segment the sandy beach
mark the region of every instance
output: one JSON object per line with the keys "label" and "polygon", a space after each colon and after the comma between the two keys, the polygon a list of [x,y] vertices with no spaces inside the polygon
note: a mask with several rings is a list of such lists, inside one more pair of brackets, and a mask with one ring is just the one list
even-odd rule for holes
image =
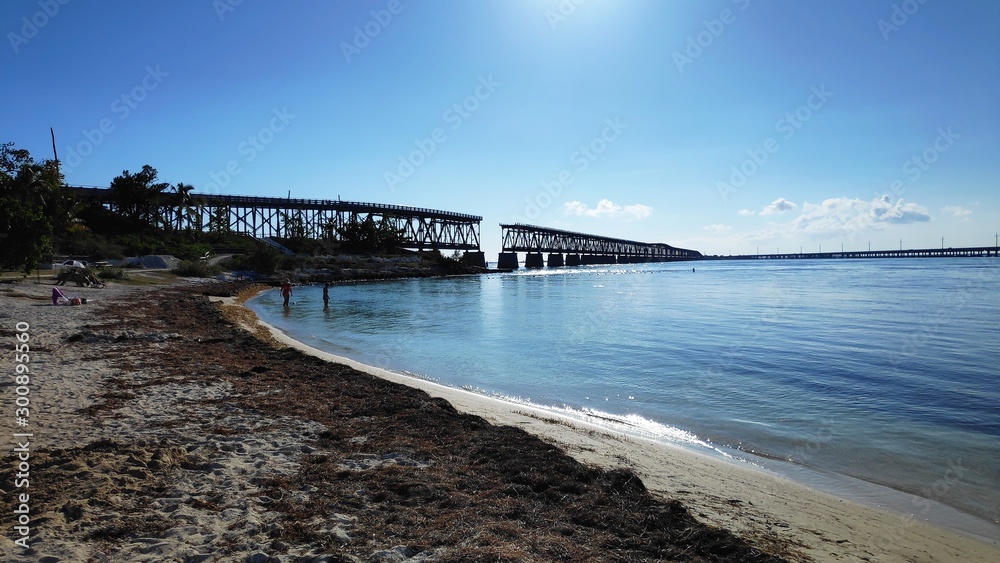
{"label": "sandy beach", "polygon": [[[52,306],[45,282],[0,285],[0,337],[14,343],[19,322],[30,323],[30,415],[25,426],[15,425],[16,387],[12,376],[4,379],[2,403],[7,434],[30,432],[30,486],[16,486],[16,455],[8,450],[8,474],[0,478],[5,533],[0,541],[0,559],[7,561],[589,561],[1000,561],[998,542],[982,540],[828,495],[766,472],[553,416],[548,413],[372,368],[307,347],[258,323],[233,295],[238,287],[226,284],[79,289],[89,303],[79,307]],[[23,503],[31,513],[27,541],[13,527]],[[0,370],[15,373],[14,353],[1,355]]]}

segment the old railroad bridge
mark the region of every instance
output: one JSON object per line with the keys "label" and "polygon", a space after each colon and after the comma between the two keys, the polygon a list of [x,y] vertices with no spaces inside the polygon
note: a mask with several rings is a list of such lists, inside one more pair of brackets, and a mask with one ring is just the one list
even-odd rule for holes
{"label": "old railroad bridge", "polygon": [[542,253],[548,253],[547,266],[575,266],[580,265],[676,261],[702,258],[701,252],[673,247],[666,244],[648,243],[605,237],[523,224],[502,224],[502,250],[498,262],[498,268],[518,268],[517,252],[526,252],[525,267],[544,267]]}
{"label": "old railroad bridge", "polygon": [[[486,266],[480,243],[481,216],[406,206],[346,201],[208,194],[198,194],[183,198],[174,193],[160,193],[157,204],[162,223],[178,229],[219,230],[241,233],[261,240],[301,236],[318,239],[339,240],[341,228],[355,222],[370,222],[389,226],[402,234],[406,248],[421,250],[464,250],[470,263]],[[670,261],[701,258],[700,252],[675,248],[665,244],[650,244],[528,225],[502,225],[503,250],[498,261],[499,268],[518,268],[517,252],[526,252],[525,267],[544,267],[542,252],[548,252],[548,266]],[[96,201],[112,210],[121,207],[108,188],[70,187],[79,197]]]}
{"label": "old railroad bridge", "polygon": [[[168,192],[160,196],[159,207],[163,222],[179,229],[209,230],[215,229],[241,233],[260,239],[294,237],[339,240],[339,229],[352,223],[369,221],[379,224],[387,224],[402,234],[408,248],[421,249],[480,251],[480,216],[408,206],[343,201],[211,194],[196,194],[186,204]],[[110,189],[94,188],[72,188],[83,197],[93,199],[114,210],[117,206]]]}
{"label": "old railroad bridge", "polygon": [[[355,222],[371,222],[377,225],[387,225],[402,234],[405,248],[419,250],[464,250],[468,263],[485,266],[486,262],[480,243],[481,216],[409,206],[344,201],[212,194],[197,194],[183,200],[175,193],[160,193],[157,204],[162,223],[178,229],[219,230],[241,233],[261,240],[301,236],[317,239],[339,240],[341,229]],[[1000,247],[990,247],[777,254],[744,256],[703,256],[700,252],[658,243],[646,243],[523,224],[502,224],[502,250],[497,261],[500,269],[516,269],[519,265],[518,252],[526,253],[524,263],[527,268],[550,266],[655,262],[707,259],[787,259],[948,257],[999,256]],[[96,201],[112,210],[120,208],[109,188],[68,187],[80,197]]]}

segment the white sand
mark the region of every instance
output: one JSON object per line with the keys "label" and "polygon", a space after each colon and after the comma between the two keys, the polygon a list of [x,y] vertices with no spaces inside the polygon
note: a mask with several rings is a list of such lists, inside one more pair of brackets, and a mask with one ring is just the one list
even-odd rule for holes
{"label": "white sand", "polygon": [[[0,328],[12,331],[18,322],[29,322],[31,352],[30,413],[28,429],[14,426],[14,387],[8,377],[0,388],[4,434],[30,430],[31,476],[27,492],[34,497],[52,484],[45,478],[52,469],[80,473],[76,489],[63,494],[67,510],[40,511],[37,501],[32,501],[30,551],[14,544],[13,514],[0,514],[0,561],[82,562],[87,561],[262,561],[268,556],[260,551],[273,543],[267,533],[283,516],[267,510],[270,500],[259,493],[264,478],[297,471],[299,460],[322,427],[316,424],[288,418],[274,419],[232,407],[223,402],[204,404],[201,399],[223,399],[232,395],[231,385],[206,377],[149,383],[159,375],[146,370],[131,373],[105,357],[123,348],[113,342],[114,335],[126,334],[153,342],[172,337],[169,333],[137,334],[124,318],[119,329],[97,331],[84,341],[67,345],[66,337],[84,331],[97,307],[143,289],[112,284],[104,289],[71,288],[66,294],[78,293],[91,301],[82,306],[53,306],[48,298],[52,285],[28,283],[0,287]],[[102,542],[85,539],[87,533],[116,526],[131,527],[128,517],[137,513],[168,525],[162,536]],[[94,417],[79,411],[98,402],[114,383],[136,386],[122,406]],[[159,470],[179,460],[199,465],[197,470],[172,471],[178,477],[167,481],[167,488],[149,502],[150,485],[156,483]],[[58,450],[90,445],[102,440],[113,440],[123,448],[102,449],[84,458],[72,459]],[[0,357],[0,371],[13,374],[15,358],[5,351]],[[13,483],[12,465],[5,463],[0,479]],[[240,555],[220,559],[220,544]],[[221,419],[228,432],[218,432]]]}

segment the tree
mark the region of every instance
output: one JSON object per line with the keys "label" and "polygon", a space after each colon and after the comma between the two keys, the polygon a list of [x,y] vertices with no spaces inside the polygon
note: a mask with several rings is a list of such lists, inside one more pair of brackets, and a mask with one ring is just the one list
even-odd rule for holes
{"label": "tree", "polygon": [[347,252],[392,252],[403,246],[404,240],[403,231],[395,226],[391,217],[385,216],[377,223],[370,214],[364,221],[359,221],[355,218],[343,226],[336,229],[343,250]]}
{"label": "tree", "polygon": [[162,182],[157,182],[157,170],[148,165],[144,165],[139,173],[133,174],[126,170],[119,176],[112,180],[110,188],[112,202],[117,213],[129,222],[133,228],[138,230],[158,228],[165,225],[162,209],[164,195],[170,184]]}
{"label": "tree", "polygon": [[212,213],[209,222],[209,231],[213,233],[227,233],[231,231],[230,222],[231,209],[227,206],[218,206]]}
{"label": "tree", "polygon": [[178,183],[173,187],[172,206],[172,226],[178,230],[189,230],[193,228],[201,232],[202,226],[203,203],[201,199],[191,195],[194,188],[191,184]]}
{"label": "tree", "polygon": [[306,237],[306,228],[300,211],[293,213],[282,213],[285,237],[291,239],[300,239]]}
{"label": "tree", "polygon": [[62,178],[55,161],[34,162],[27,150],[14,148],[14,143],[2,143],[0,147],[0,234],[6,235],[0,241],[0,263],[5,268],[19,269],[27,274],[36,268],[43,257],[51,252],[53,234],[66,228],[72,216],[73,200],[62,188]]}

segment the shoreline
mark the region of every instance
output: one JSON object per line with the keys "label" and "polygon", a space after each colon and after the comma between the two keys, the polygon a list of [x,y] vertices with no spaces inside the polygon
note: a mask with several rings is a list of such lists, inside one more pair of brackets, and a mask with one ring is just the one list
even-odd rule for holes
{"label": "shoreline", "polygon": [[[402,368],[389,369],[369,364],[360,359],[324,350],[325,341],[307,332],[293,337],[294,326],[277,327],[257,318],[271,334],[280,336],[285,345],[304,346],[303,350],[334,362],[347,364],[357,369],[431,392],[424,383],[464,393],[489,401],[498,401],[507,408],[532,410],[538,416],[563,419],[567,423],[579,424],[598,431],[645,439],[668,448],[672,447],[751,470],[764,472],[799,483],[807,487],[866,507],[891,513],[906,518],[910,518],[960,534],[994,546],[1000,546],[1000,526],[984,517],[938,500],[885,484],[826,469],[786,461],[780,458],[748,452],[699,440],[688,443],[683,440],[657,436],[655,430],[633,429],[626,419],[629,415],[596,411],[592,412],[521,401],[507,396],[489,394],[472,389],[440,383],[433,373],[411,373]],[[933,483],[932,489],[947,488],[951,484],[949,473]],[[479,410],[491,411],[489,407],[472,406],[470,412],[482,415]],[[687,430],[667,427],[686,435]],[[640,419],[656,426],[660,424],[648,419]],[[244,301],[248,302],[259,296],[259,292]]]}
{"label": "shoreline", "polygon": [[[28,283],[0,290],[0,336],[11,337],[18,322],[30,322],[32,347],[30,536],[28,549],[9,532],[0,536],[0,559],[7,561],[345,561],[349,562],[506,560],[517,561],[691,560],[765,563],[798,560],[795,544],[704,525],[680,502],[655,500],[631,470],[605,471],[583,465],[551,445],[515,427],[492,425],[420,390],[268,343],[268,335],[240,329],[239,306],[227,310],[206,296],[231,296],[247,285],[219,283],[149,287],[108,286],[82,307],[50,306],[51,284]],[[20,501],[6,478],[0,482],[0,513],[14,515]],[[0,370],[13,370],[11,353],[0,356]],[[15,388],[1,385],[7,403]],[[10,417],[8,432],[23,432]]]}
{"label": "shoreline", "polygon": [[[1000,549],[946,530],[851,503],[774,476],[643,439],[614,434],[523,405],[504,404],[481,395],[389,372],[400,384],[290,347],[274,348],[265,342],[290,337],[269,332],[231,295],[248,285],[222,284],[129,287],[95,290],[91,305],[57,308],[46,303],[50,285],[29,283],[0,292],[2,333],[19,320],[31,320],[34,358],[32,473],[32,551],[21,551],[9,533],[0,538],[0,559],[15,561],[161,560],[340,560],[356,562],[381,560],[452,561],[487,558],[524,561],[658,559],[777,561],[760,549],[794,561],[993,561]],[[0,504],[9,518],[13,501],[6,483]],[[10,354],[0,357],[0,369],[12,368]],[[13,387],[0,387],[9,400]]]}
{"label": "shoreline", "polygon": [[[850,525],[824,527],[814,516],[829,516],[838,521],[849,516],[900,540],[895,550],[885,553],[905,553],[911,540],[926,544],[953,547],[969,541],[971,550],[964,558],[975,561],[976,544],[1000,558],[1000,531],[988,521],[936,501],[845,475],[832,474],[830,488],[823,488],[815,481],[797,480],[780,471],[697,451],[693,448],[615,430],[542,406],[513,402],[366,364],[350,358],[327,352],[295,339],[280,329],[263,321],[245,304],[241,304],[274,339],[282,344],[330,362],[339,363],[390,381],[419,389],[448,401],[461,411],[483,417],[495,424],[516,426],[557,445],[582,462],[607,468],[628,467],[636,471],[650,490],[669,498],[678,498],[708,519],[709,523],[732,530],[754,530],[754,526],[746,524],[725,511],[734,503],[726,501],[721,511],[719,504],[690,495],[667,481],[665,472],[656,466],[672,458],[683,458],[677,465],[691,471],[706,470],[712,477],[710,482],[699,481],[697,487],[720,491],[738,491],[751,497],[752,491],[781,490],[790,497],[798,497],[796,502],[783,502],[783,508],[759,498],[747,503],[759,507],[760,514],[745,518],[750,522],[798,521],[800,527],[824,540],[822,532],[839,532],[852,529]],[[905,504],[926,509],[932,504],[936,511],[948,513],[950,522],[922,518],[906,511]],[[824,476],[824,471],[788,463],[788,469],[809,473],[813,479]],[[817,543],[804,549],[810,556],[824,561],[813,549],[821,550]],[[870,538],[880,546],[886,539],[871,531]],[[808,518],[797,518],[788,508],[807,514]],[[733,482],[750,487],[730,489]],[[963,521],[956,526],[951,519]],[[842,494],[829,490],[839,488]],[[776,526],[767,525],[768,532]]]}

